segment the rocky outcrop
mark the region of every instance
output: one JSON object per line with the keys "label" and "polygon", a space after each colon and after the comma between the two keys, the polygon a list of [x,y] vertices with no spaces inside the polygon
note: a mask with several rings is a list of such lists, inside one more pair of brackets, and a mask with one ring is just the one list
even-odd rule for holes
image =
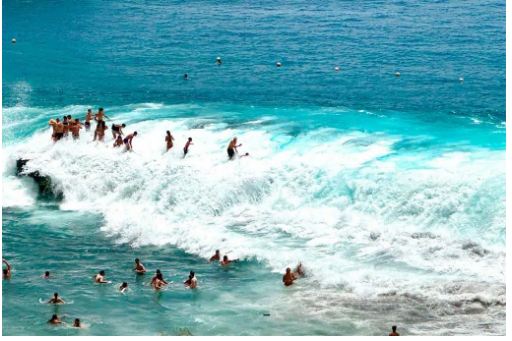
{"label": "rocky outcrop", "polygon": [[38,187],[38,199],[57,201],[61,201],[63,198],[63,193],[55,188],[50,177],[48,176],[42,175],[37,171],[32,172],[28,173],[25,172],[25,166],[29,160],[23,159],[18,159],[16,163],[16,176],[26,176],[32,178],[36,183]]}

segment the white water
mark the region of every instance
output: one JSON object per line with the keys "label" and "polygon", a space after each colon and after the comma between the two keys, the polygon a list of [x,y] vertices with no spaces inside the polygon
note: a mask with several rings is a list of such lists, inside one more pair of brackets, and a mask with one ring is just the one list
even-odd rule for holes
{"label": "white water", "polygon": [[[130,125],[125,132],[140,131],[133,143],[135,152],[112,148],[110,129],[106,136],[106,143],[92,143],[91,133],[84,133],[79,141],[68,140],[52,144],[49,130],[36,133],[25,141],[6,148],[4,178],[4,206],[19,205],[16,201],[5,198],[16,197],[21,204],[31,204],[35,196],[11,176],[14,161],[21,157],[30,159],[28,170],[38,170],[52,178],[66,197],[60,208],[103,213],[105,220],[102,230],[120,243],[128,242],[135,246],[172,244],[188,252],[207,258],[218,248],[233,258],[258,259],[278,273],[302,260],[310,275],[310,279],[325,287],[340,287],[357,296],[375,297],[392,291],[431,295],[442,299],[447,293],[431,283],[440,279],[447,281],[486,282],[477,296],[486,301],[504,301],[505,223],[504,183],[505,179],[504,152],[487,150],[423,152],[398,154],[391,147],[402,137],[384,135],[374,136],[359,132],[341,134],[333,130],[317,130],[295,137],[288,136],[278,125],[264,128],[249,124],[233,130],[224,124],[205,121],[201,129],[191,129],[198,119],[142,122]],[[249,152],[252,156],[228,162],[225,149],[231,137],[237,135],[242,145],[240,153]],[[164,133],[168,128],[175,137],[175,149],[165,154]],[[188,136],[194,137],[189,155],[183,159],[182,148]],[[471,288],[454,294],[461,299],[476,297]]]}

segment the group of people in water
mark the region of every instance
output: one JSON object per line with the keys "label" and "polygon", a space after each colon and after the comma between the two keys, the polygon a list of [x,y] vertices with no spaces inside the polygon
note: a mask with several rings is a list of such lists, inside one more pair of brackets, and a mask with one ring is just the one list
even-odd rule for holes
{"label": "group of people in water", "polygon": [[[55,142],[67,137],[71,134],[72,138],[76,140],[80,138],[80,130],[84,128],[86,132],[90,130],[92,121],[96,122],[93,141],[99,141],[103,142],[105,137],[105,133],[108,128],[104,119],[110,119],[104,112],[104,108],[99,108],[97,112],[93,114],[92,109],[88,109],[84,121],[83,126],[79,118],[74,118],[70,115],[63,116],[62,121],[58,118],[49,120],[49,124],[52,128],[52,132],[51,139]],[[132,140],[138,135],[137,130],[125,136],[123,129],[127,127],[125,123],[120,124],[112,123],[111,130],[114,143],[113,144],[114,148],[125,146],[127,151],[133,150]],[[237,137],[234,137],[229,143],[227,150],[228,157],[231,161],[238,153],[238,148],[243,144],[238,144]],[[165,137],[166,151],[172,150],[174,144],[174,138],[168,129]],[[189,136],[183,148],[183,158],[188,154],[190,146],[193,145],[192,140]],[[239,157],[249,156],[248,152]]]}
{"label": "group of people in water", "polygon": [[[302,268],[302,264],[299,264],[293,272],[288,267],[283,277],[283,282],[285,286],[290,286],[297,278],[304,276],[304,272]],[[153,289],[158,291],[166,287],[170,283],[164,279],[161,271],[157,269],[149,284]],[[220,250],[216,250],[214,254],[209,258],[209,262],[217,262],[224,267],[228,266],[232,263],[238,261],[238,259],[229,259],[228,255],[221,256]],[[193,289],[198,288],[198,280],[194,271],[190,271],[188,277],[183,283],[186,288]],[[105,271],[101,269],[93,278],[94,283],[101,284],[109,284],[113,282],[107,280]],[[147,271],[145,267],[138,257],[134,261],[133,271],[138,275],[144,275]],[[4,258],[3,262],[6,266],[3,270],[3,279],[7,280],[11,279],[12,273],[12,267]],[[66,304],[64,300],[56,291],[53,296],[45,303],[52,304]],[[60,324],[64,322],[55,313],[47,323],[54,324]],[[118,287],[118,291],[125,294],[129,289],[128,282],[124,282]],[[72,326],[80,329],[81,325],[80,319],[75,319]],[[45,279],[50,279],[50,272],[46,271],[41,277]]]}

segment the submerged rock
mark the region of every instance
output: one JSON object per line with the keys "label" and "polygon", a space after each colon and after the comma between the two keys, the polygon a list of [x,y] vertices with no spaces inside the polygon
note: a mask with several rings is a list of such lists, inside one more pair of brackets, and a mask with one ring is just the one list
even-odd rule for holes
{"label": "submerged rock", "polygon": [[38,187],[38,198],[45,200],[53,200],[60,201],[63,199],[63,195],[62,191],[56,190],[54,186],[50,177],[45,175],[42,175],[37,171],[26,173],[24,171],[25,166],[29,160],[23,159],[18,159],[16,163],[16,176],[26,176],[32,178],[36,183]]}

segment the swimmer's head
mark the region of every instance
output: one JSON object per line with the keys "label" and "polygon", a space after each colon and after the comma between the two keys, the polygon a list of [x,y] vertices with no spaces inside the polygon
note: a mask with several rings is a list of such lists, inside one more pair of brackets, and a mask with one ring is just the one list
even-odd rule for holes
{"label": "swimmer's head", "polygon": [[170,135],[170,131],[168,129],[166,132],[167,135]]}
{"label": "swimmer's head", "polygon": [[395,332],[396,332],[397,326],[392,326],[392,331]]}
{"label": "swimmer's head", "polygon": [[133,134],[135,137],[137,135],[137,131],[136,130]]}
{"label": "swimmer's head", "polygon": [[287,267],[289,268],[286,268],[286,273],[290,273],[291,272],[291,268]]}
{"label": "swimmer's head", "polygon": [[67,115],[67,118],[70,119],[73,117],[71,115]]}
{"label": "swimmer's head", "polygon": [[216,255],[220,255],[220,250],[216,250],[215,253]]}
{"label": "swimmer's head", "polygon": [[45,274],[46,277],[49,277],[50,276],[50,272],[48,271],[46,271]]}
{"label": "swimmer's head", "polygon": [[101,112],[105,111],[104,110],[104,109],[100,107],[98,111]]}
{"label": "swimmer's head", "polygon": [[87,112],[90,113],[91,113],[92,109],[89,108]]}
{"label": "swimmer's head", "polygon": [[80,325],[80,319],[76,318],[74,321],[74,325],[75,327],[79,327]]}
{"label": "swimmer's head", "polygon": [[58,294],[56,291],[54,294],[54,298],[58,298]]}
{"label": "swimmer's head", "polygon": [[137,265],[140,261],[137,257],[135,260],[135,263],[137,263]]}
{"label": "swimmer's head", "polygon": [[3,275],[8,275],[8,270],[7,269],[3,269]]}
{"label": "swimmer's head", "polygon": [[190,277],[194,277],[195,276],[195,272],[194,271],[190,271]]}
{"label": "swimmer's head", "polygon": [[123,128],[127,126],[123,123],[121,126],[122,126]]}
{"label": "swimmer's head", "polygon": [[56,314],[53,314],[51,320],[55,320],[59,318],[58,317]]}
{"label": "swimmer's head", "polygon": [[121,286],[123,288],[127,288],[128,287],[128,283],[127,282],[123,282]]}
{"label": "swimmer's head", "polygon": [[156,271],[156,274],[160,274],[161,272],[158,268]]}
{"label": "swimmer's head", "polygon": [[79,118],[75,119],[75,123],[79,123],[79,119],[77,119]]}
{"label": "swimmer's head", "polygon": [[246,151],[245,156],[249,156],[249,153],[247,152]]}
{"label": "swimmer's head", "polygon": [[189,136],[188,141],[192,141],[192,138],[190,137]]}
{"label": "swimmer's head", "polygon": [[60,122],[60,119],[58,118],[57,117],[56,122]]}
{"label": "swimmer's head", "polygon": [[163,280],[163,277],[161,273],[157,273],[156,278],[160,280]]}
{"label": "swimmer's head", "polygon": [[228,256],[226,255],[224,255],[223,260],[226,261],[228,260]]}
{"label": "swimmer's head", "polygon": [[101,270],[100,272],[99,270],[99,274],[103,276],[105,275],[105,271],[103,270]]}

